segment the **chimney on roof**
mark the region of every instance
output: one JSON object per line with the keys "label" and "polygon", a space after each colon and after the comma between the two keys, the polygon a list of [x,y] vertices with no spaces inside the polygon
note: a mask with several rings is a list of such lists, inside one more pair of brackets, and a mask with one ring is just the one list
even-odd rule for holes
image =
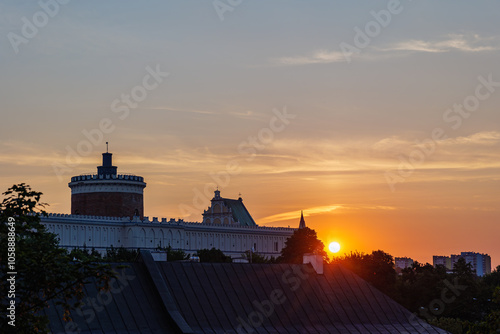
{"label": "chimney on roof", "polygon": [[307,264],[310,263],[316,272],[317,274],[321,274],[322,275],[324,273],[323,268],[323,259],[322,255],[309,253],[307,253],[303,255],[303,264]]}

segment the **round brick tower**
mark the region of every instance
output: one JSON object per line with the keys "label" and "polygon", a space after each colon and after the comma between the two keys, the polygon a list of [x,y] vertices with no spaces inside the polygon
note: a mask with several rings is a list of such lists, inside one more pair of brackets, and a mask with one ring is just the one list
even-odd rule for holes
{"label": "round brick tower", "polygon": [[72,177],[69,186],[72,192],[71,201],[71,214],[78,215],[110,216],[115,217],[131,217],[138,216],[142,219],[144,214],[143,191],[146,186],[143,177],[126,174],[117,174],[117,167],[112,165],[112,154],[107,152],[102,154],[103,158],[102,166],[97,166],[97,174],[82,175]]}

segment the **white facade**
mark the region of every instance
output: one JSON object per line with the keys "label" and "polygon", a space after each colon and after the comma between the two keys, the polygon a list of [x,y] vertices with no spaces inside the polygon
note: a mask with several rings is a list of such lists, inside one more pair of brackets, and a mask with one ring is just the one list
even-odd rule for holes
{"label": "white facade", "polygon": [[233,257],[238,257],[253,247],[256,252],[262,255],[275,257],[279,256],[287,238],[292,235],[295,229],[291,228],[230,225],[195,223],[163,218],[159,221],[156,217],[150,220],[146,216],[142,221],[138,216],[131,220],[127,217],[122,218],[73,215],[63,214],[49,214],[49,216],[41,219],[48,231],[57,234],[60,239],[60,246],[69,249],[86,247],[89,249],[94,248],[98,251],[103,253],[112,246],[116,248],[122,247],[130,249],[153,249],[170,246],[174,249],[178,249],[192,254],[201,249],[210,249],[214,247]]}

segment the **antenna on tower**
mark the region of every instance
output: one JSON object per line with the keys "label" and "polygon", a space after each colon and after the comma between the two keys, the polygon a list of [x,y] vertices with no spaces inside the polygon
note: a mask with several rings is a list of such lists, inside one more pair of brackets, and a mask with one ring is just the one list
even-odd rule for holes
{"label": "antenna on tower", "polygon": [[106,142],[106,149],[107,149],[106,153],[110,153],[108,151],[108,142]]}

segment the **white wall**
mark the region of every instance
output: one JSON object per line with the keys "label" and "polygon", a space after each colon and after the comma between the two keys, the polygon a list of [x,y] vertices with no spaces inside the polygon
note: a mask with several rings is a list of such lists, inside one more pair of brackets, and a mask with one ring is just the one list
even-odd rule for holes
{"label": "white wall", "polygon": [[267,256],[278,257],[287,239],[295,229],[286,228],[234,226],[191,223],[180,221],[164,221],[160,222],[156,219],[152,222],[146,217],[141,221],[136,218],[133,222],[126,218],[63,215],[65,214],[50,214],[49,217],[42,218],[42,223],[46,226],[48,231],[57,234],[60,239],[60,246],[70,249],[78,247],[82,248],[85,244],[87,248],[93,248],[104,253],[106,249],[112,246],[116,248],[121,247],[129,248],[154,249],[159,246],[165,247],[170,245],[175,249],[181,249],[188,253],[194,253],[200,249],[209,249],[213,247],[221,250],[228,255],[237,256],[252,248],[256,244],[255,252]]}

